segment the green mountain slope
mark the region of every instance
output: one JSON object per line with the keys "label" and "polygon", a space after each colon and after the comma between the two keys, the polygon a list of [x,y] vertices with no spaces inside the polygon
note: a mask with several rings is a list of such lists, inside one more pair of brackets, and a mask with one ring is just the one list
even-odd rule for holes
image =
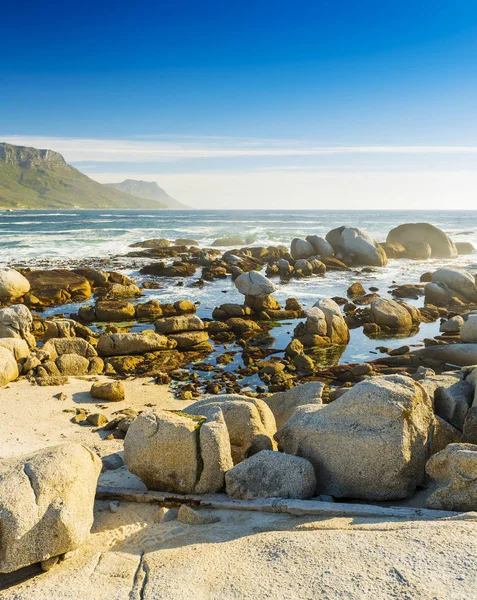
{"label": "green mountain slope", "polygon": [[147,208],[151,209],[166,208],[163,203],[148,199],[137,197],[103,185],[91,179],[67,163],[61,155],[53,151],[0,143],[0,208],[45,209],[61,209],[80,208],[85,209],[108,208],[126,209]]}
{"label": "green mountain slope", "polygon": [[120,183],[115,183],[105,184],[108,186],[138,197],[154,200],[165,204],[166,208],[180,210],[189,209],[192,208],[176,200],[170,196],[155,182],[150,182],[138,180],[127,179]]}

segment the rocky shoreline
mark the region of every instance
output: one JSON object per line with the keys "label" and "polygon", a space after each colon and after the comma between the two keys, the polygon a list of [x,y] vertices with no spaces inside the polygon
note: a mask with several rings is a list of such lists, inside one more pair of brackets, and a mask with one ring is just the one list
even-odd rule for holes
{"label": "rocky shoreline", "polygon": [[[17,378],[32,385],[67,391],[70,380],[86,380],[96,404],[127,401],[127,384],[137,378],[147,378],[153,396],[154,388],[169,385],[181,410],[125,406],[116,416],[82,407],[64,417],[79,428],[89,427],[101,440],[124,444],[124,454],[113,467],[82,444],[72,449],[67,444],[0,461],[0,525],[4,542],[0,555],[0,574],[40,562],[47,568],[86,542],[93,520],[94,492],[100,471],[122,469],[136,475],[151,490],[183,494],[225,493],[236,499],[323,497],[373,502],[409,499],[418,491],[427,490],[424,502],[428,508],[455,511],[477,510],[477,406],[477,296],[476,273],[451,265],[422,272],[420,280],[391,286],[389,297],[366,283],[366,274],[385,268],[389,260],[451,261],[474,250],[467,244],[457,244],[433,225],[424,223],[396,226],[382,244],[355,227],[339,227],[325,235],[292,239],[290,247],[256,247],[239,238],[217,240],[206,250],[190,239],[139,241],[126,256],[94,261],[70,261],[67,265],[0,267],[0,386],[16,385]],[[318,297],[308,309],[293,296],[280,301],[290,281],[318,282],[338,271],[347,283],[346,296]],[[204,317],[196,293],[223,281],[232,282],[243,302],[218,303]],[[376,359],[343,364],[340,359],[355,332],[375,344]],[[51,506],[58,480],[62,482],[64,508],[28,520],[33,505]],[[182,298],[167,302],[148,298],[148,294],[173,281]],[[419,340],[420,327],[434,323],[436,335]],[[403,339],[416,343],[387,346],[386,341]],[[35,492],[31,500],[24,500],[27,488]],[[137,277],[124,275],[125,264]]]}

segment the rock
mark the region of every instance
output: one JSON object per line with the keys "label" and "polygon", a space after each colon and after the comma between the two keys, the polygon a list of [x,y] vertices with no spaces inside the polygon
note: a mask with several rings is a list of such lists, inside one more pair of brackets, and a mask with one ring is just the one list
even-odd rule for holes
{"label": "rock", "polygon": [[464,422],[467,414],[472,403],[474,392],[472,385],[466,381],[459,381],[448,387],[438,387],[435,392],[434,397],[434,409],[436,414],[460,431],[463,431]]}
{"label": "rock", "polygon": [[89,366],[89,361],[88,359],[76,354],[62,354],[55,361],[61,375],[68,376],[79,376],[88,374]]}
{"label": "rock", "polygon": [[102,400],[117,402],[124,400],[125,396],[125,391],[123,382],[119,381],[112,381],[103,383],[99,382],[93,383],[93,384],[90,390],[90,395],[94,398]]}
{"label": "rock", "polygon": [[285,353],[287,357],[292,358],[303,353],[304,349],[304,347],[302,343],[297,339],[293,338],[290,342],[285,349]]}
{"label": "rock", "polygon": [[477,511],[477,445],[465,444],[450,444],[442,451],[432,456],[427,464],[426,469],[434,489],[431,495],[427,498],[426,503],[427,508],[442,510],[459,511]]}
{"label": "rock", "polygon": [[85,267],[87,268],[82,268],[74,269],[73,272],[87,279],[90,283],[93,288],[100,287],[107,287],[109,284],[109,275],[107,272],[99,270]]}
{"label": "rock", "polygon": [[130,245],[129,247],[134,248],[143,248],[152,249],[163,248],[167,248],[172,244],[169,240],[162,238],[155,238],[137,242]]}
{"label": "rock", "polygon": [[454,243],[444,232],[430,224],[426,223],[409,223],[400,225],[389,232],[386,242],[391,243],[396,242],[401,244],[405,247],[412,243],[421,242],[428,244],[431,248],[432,254],[432,258],[457,258],[457,250]]}
{"label": "rock", "polygon": [[35,339],[31,333],[31,329],[33,322],[33,318],[29,309],[23,305],[14,305],[6,308],[0,309],[0,338],[20,338],[25,340],[31,348],[35,348],[36,344]]}
{"label": "rock", "polygon": [[136,284],[132,283],[125,285],[117,283],[113,283],[109,288],[106,297],[111,299],[118,298],[124,298],[136,296],[141,296],[141,290]]}
{"label": "rock", "polygon": [[108,423],[108,419],[107,416],[101,413],[92,413],[87,416],[86,420],[92,425],[96,427],[101,427]]}
{"label": "rock", "polygon": [[237,289],[241,294],[249,296],[267,296],[271,294],[276,290],[276,286],[269,280],[258,272],[256,271],[253,271],[244,273],[235,279],[235,285]]}
{"label": "rock", "polygon": [[445,449],[450,444],[463,442],[463,434],[446,421],[438,416],[436,416],[434,424],[431,446],[431,456]]}
{"label": "rock", "polygon": [[369,378],[357,384],[336,400],[323,407],[301,406],[276,434],[276,440],[283,451],[306,458],[311,461],[315,469],[319,494],[329,494],[336,497],[356,498],[377,501],[409,497],[423,480],[425,464],[429,454],[429,441],[433,420],[432,403],[422,387],[409,378],[401,375],[391,375]]}
{"label": "rock", "polygon": [[307,259],[315,254],[315,250],[312,244],[308,241],[304,239],[298,238],[294,238],[291,243],[291,248],[290,252],[294,260],[303,259]]}
{"label": "rock", "polygon": [[[17,361],[11,351],[4,347],[0,347],[0,386],[6,385],[17,378],[19,374]],[[1,526],[1,519],[0,524]]]}
{"label": "rock", "polygon": [[[477,289],[474,277],[469,273],[460,269],[450,268],[443,268],[436,271],[432,274],[432,282],[442,283],[456,293],[460,300],[464,302],[477,302]],[[428,286],[426,286],[427,291]]]}
{"label": "rock", "polygon": [[460,367],[476,365],[477,363],[477,344],[453,344],[449,345],[444,345],[430,346],[413,352],[413,355],[422,361],[431,360],[458,366]]}
{"label": "rock", "polygon": [[212,243],[212,247],[220,247],[239,246],[243,246],[247,243],[244,239],[238,236],[231,236],[217,239]]}
{"label": "rock", "polygon": [[298,373],[309,374],[307,375],[314,373],[315,365],[313,359],[309,356],[305,354],[301,354],[294,357],[292,361],[293,366],[295,367]]}
{"label": "rock", "polygon": [[[401,304],[391,299],[375,298],[370,302],[370,308],[373,321],[382,328],[397,331],[409,331],[417,324],[413,320],[411,312],[408,310],[407,305]],[[415,319],[418,319],[417,314]]]}
{"label": "rock", "polygon": [[96,303],[95,310],[96,320],[106,322],[120,322],[134,320],[135,316],[135,309],[133,305],[128,302],[117,300],[104,300]]}
{"label": "rock", "polygon": [[151,330],[145,330],[138,333],[122,333],[104,334],[100,336],[97,347],[98,354],[101,356],[114,356],[139,354],[167,349],[170,343],[166,337],[155,333]]}
{"label": "rock", "polygon": [[[140,477],[149,489],[180,493],[215,493],[223,488],[225,471],[231,468],[232,462],[227,429],[220,410],[215,410],[208,418],[163,410],[143,412],[129,427],[124,444],[124,460],[130,472]],[[206,427],[203,434],[202,427]]]}
{"label": "rock", "polygon": [[36,297],[43,305],[52,306],[69,302],[78,302],[88,300],[92,292],[90,283],[86,278],[71,271],[55,269],[53,270],[43,270],[29,271],[25,272],[25,276],[28,280],[31,286],[30,293]]}
{"label": "rock", "polygon": [[461,441],[465,443],[477,444],[477,406],[473,405],[469,410],[466,415],[463,426],[461,440],[453,440],[456,442]]}
{"label": "rock", "polygon": [[297,386],[289,390],[276,393],[271,396],[263,398],[271,410],[275,418],[277,429],[280,429],[293,415],[297,407],[304,405],[312,404],[321,405],[323,392],[325,385],[321,382],[312,381]]}
{"label": "rock", "polygon": [[395,242],[384,242],[379,244],[385,252],[387,257],[395,259],[403,258],[406,252],[406,248],[402,244]]}
{"label": "rock", "polygon": [[0,529],[2,533],[2,543],[0,547],[0,572],[8,573],[29,565],[47,560],[74,550],[85,542],[93,523],[93,508],[97,482],[101,468],[101,461],[93,452],[84,446],[71,443],[44,449],[24,457],[0,460]]}
{"label": "rock", "polygon": [[366,291],[360,282],[355,282],[348,288],[347,292],[347,296],[350,298],[358,298],[365,295]]}
{"label": "rock", "polygon": [[155,326],[155,330],[157,333],[165,335],[182,332],[197,331],[203,331],[205,328],[204,323],[197,315],[183,315],[179,316],[175,316],[166,318],[156,321]]}
{"label": "rock", "polygon": [[273,450],[277,448],[273,437],[276,431],[276,423],[272,412],[263,400],[234,394],[220,396],[208,396],[184,409],[189,414],[210,417],[220,408],[224,417],[230,439],[233,462],[237,464],[246,458],[262,450]]}
{"label": "rock", "polygon": [[193,239],[187,238],[179,238],[175,240],[174,245],[179,246],[199,246],[199,242]]}
{"label": "rock", "polygon": [[186,262],[175,262],[171,265],[167,265],[163,262],[159,261],[145,266],[140,269],[141,274],[161,276],[162,277],[188,277],[194,275],[196,271],[196,267],[194,264]]}
{"label": "rock", "polygon": [[460,255],[468,255],[473,253],[475,249],[472,243],[468,242],[456,242],[455,245],[459,256]]}
{"label": "rock", "polygon": [[477,343],[477,314],[473,315],[469,315],[467,319],[463,324],[460,331],[460,340],[464,343]]}
{"label": "rock", "polygon": [[405,248],[405,251],[401,258],[408,258],[416,260],[427,260],[431,258],[432,254],[432,249],[430,245],[424,242],[408,242]]}
{"label": "rock", "polygon": [[288,498],[309,499],[314,495],[316,487],[316,478],[312,464],[305,459],[290,455],[277,452],[264,450],[247,459],[235,466],[225,474],[226,492],[230,497],[245,500],[252,500],[260,498]]}
{"label": "rock", "polygon": [[332,258],[334,255],[334,250],[332,246],[327,242],[325,238],[316,235],[306,236],[306,241],[308,241],[312,246],[314,250],[313,254],[317,255],[321,257]]}
{"label": "rock", "polygon": [[7,267],[0,267],[0,299],[3,300],[12,301],[16,300],[30,291],[30,283],[22,274],[15,270]]}
{"label": "rock", "polygon": [[[57,319],[51,320],[46,320],[45,324],[47,328],[43,336],[43,342],[47,342],[50,338],[55,338],[76,337],[76,327],[77,323],[72,319],[61,318]],[[80,307],[83,308],[93,308],[91,307]],[[94,320],[94,317],[90,320]]]}
{"label": "rock", "polygon": [[349,342],[350,336],[349,329],[337,303],[331,299],[325,298],[320,298],[313,306],[313,308],[319,308],[323,313],[325,317],[326,327],[326,335],[333,344],[345,345]]}
{"label": "rock", "polygon": [[[441,324],[439,331],[445,333],[459,333],[464,323],[464,319],[459,315],[457,315],[449,319],[448,319]],[[465,341],[467,340],[462,340]]]}
{"label": "rock", "polygon": [[43,345],[42,350],[48,353],[52,360],[56,360],[60,356],[64,354],[75,354],[89,359],[97,356],[97,350],[88,342],[81,338],[51,338]]}
{"label": "rock", "polygon": [[307,277],[313,275],[313,266],[308,260],[304,259],[298,259],[295,263],[293,271],[293,275],[296,277]]}
{"label": "rock", "polygon": [[175,342],[179,350],[185,350],[189,348],[193,348],[196,346],[208,341],[209,337],[207,331],[187,331],[179,333],[172,334],[168,337]]}
{"label": "rock", "polygon": [[30,349],[28,345],[25,340],[16,338],[0,338],[0,347],[4,348],[10,351],[14,357],[16,361],[28,358],[30,355]]}
{"label": "rock", "polygon": [[387,257],[385,252],[369,234],[357,228],[343,226],[329,232],[326,236],[326,241],[328,241],[337,255],[343,256],[357,264],[373,266],[383,266],[387,264]]}
{"label": "rock", "polygon": [[220,517],[216,515],[205,514],[201,511],[197,511],[186,505],[182,504],[179,509],[177,515],[177,520],[182,523],[193,526],[211,524],[216,523],[221,521]]}

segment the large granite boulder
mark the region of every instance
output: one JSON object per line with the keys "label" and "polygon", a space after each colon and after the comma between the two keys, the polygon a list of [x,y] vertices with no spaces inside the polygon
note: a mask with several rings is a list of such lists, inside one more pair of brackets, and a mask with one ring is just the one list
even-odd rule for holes
{"label": "large granite boulder", "polygon": [[456,246],[448,236],[443,231],[432,225],[427,223],[409,223],[400,225],[389,232],[386,242],[391,243],[397,243],[401,244],[406,248],[411,244],[422,242],[428,244],[431,248],[431,254],[432,258],[456,258],[458,254]]}
{"label": "large granite boulder", "polygon": [[316,487],[316,479],[313,466],[310,462],[302,458],[278,452],[264,450],[246,459],[225,473],[226,491],[230,497],[245,500],[252,500],[260,498],[290,498],[307,499],[313,497]]}
{"label": "large granite boulder", "polygon": [[16,361],[28,358],[30,354],[30,349],[26,341],[22,339],[14,338],[0,338],[0,347],[4,348],[10,351],[14,357]]}
{"label": "large granite boulder", "polygon": [[348,326],[337,303],[333,300],[328,298],[321,298],[312,306],[321,310],[325,316],[326,328],[326,335],[333,344],[344,345],[348,343],[350,338],[350,334]]}
{"label": "large granite boulder", "polygon": [[281,428],[293,415],[297,407],[304,405],[313,404],[322,405],[322,395],[325,385],[321,382],[315,381],[311,381],[285,391],[276,393],[263,399],[271,410],[275,418],[277,429]]}
{"label": "large granite boulder", "polygon": [[432,273],[432,282],[443,284],[452,290],[462,302],[477,302],[477,288],[474,277],[471,273],[455,268],[442,268]]}
{"label": "large granite boulder", "polygon": [[468,316],[467,320],[465,320],[461,328],[460,333],[460,338],[463,343],[477,343],[477,314],[473,314]]}
{"label": "large granite boulder", "polygon": [[99,458],[88,448],[79,444],[70,443],[44,449],[24,457],[0,460],[0,529],[2,542],[0,546],[0,573],[7,573],[74,550],[85,542],[93,523],[93,507],[97,483],[102,464]]}
{"label": "large granite boulder", "polygon": [[33,318],[29,309],[25,306],[20,304],[7,307],[7,308],[0,309],[0,338],[19,338],[25,340],[31,348],[35,348],[36,344],[35,339],[31,333],[31,329],[33,322]]}
{"label": "large granite boulder", "polygon": [[404,303],[400,303],[392,299],[378,298],[373,298],[370,304],[370,311],[373,322],[385,331],[407,332],[418,326],[420,321],[419,312],[411,306]]}
{"label": "large granite boulder", "polygon": [[14,301],[30,291],[30,283],[22,274],[15,270],[7,267],[2,267],[0,270],[0,300]]}
{"label": "large granite boulder", "polygon": [[326,236],[326,240],[333,248],[338,258],[344,258],[346,262],[363,265],[376,266],[383,266],[387,264],[387,257],[385,252],[379,244],[366,232],[354,227],[343,226],[329,232]]}
{"label": "large granite boulder", "polygon": [[130,471],[142,479],[148,489],[179,493],[216,493],[224,487],[224,473],[233,466],[227,428],[220,409],[216,409],[208,417],[188,415],[165,410],[144,412],[129,426],[124,443],[124,461]]}
{"label": "large granite boulder", "polygon": [[276,289],[275,285],[263,275],[256,271],[252,271],[239,275],[235,281],[235,286],[240,293],[247,296],[267,296],[273,293]]}
{"label": "large granite boulder", "polygon": [[161,335],[157,334],[151,330],[145,330],[138,333],[122,333],[104,334],[100,336],[97,347],[97,351],[100,356],[114,356],[139,354],[166,349],[175,345],[172,341]]}
{"label": "large granite boulder", "polygon": [[294,238],[291,243],[291,248],[290,252],[293,259],[296,260],[302,259],[306,259],[316,254],[315,250],[312,244],[308,241],[304,239],[298,238]]}
{"label": "large granite boulder", "polygon": [[432,509],[458,511],[477,511],[477,446],[473,444],[449,444],[445,449],[431,457],[426,467],[427,473],[431,480],[433,491],[426,501],[426,506]]}
{"label": "large granite boulder", "polygon": [[335,253],[333,248],[329,242],[327,242],[325,238],[318,236],[314,235],[306,236],[306,240],[313,246],[314,252],[313,254],[322,257],[328,258],[333,257]]}
{"label": "large granite boulder", "polygon": [[18,365],[16,360],[12,352],[8,349],[0,346],[0,386],[6,385],[17,378],[19,375]]}
{"label": "large granite boulder", "polygon": [[306,320],[300,323],[295,327],[294,334],[294,338],[298,339],[305,347],[315,347],[333,344],[340,345],[345,345],[349,342],[350,336],[349,329],[338,305],[333,300],[324,298],[317,301],[312,308],[306,311]]}
{"label": "large granite boulder", "polygon": [[221,409],[229,433],[233,462],[237,464],[246,458],[262,450],[273,450],[277,448],[274,439],[274,435],[276,431],[276,423],[272,412],[263,400],[235,394],[220,396],[207,396],[183,410],[189,414],[207,416],[213,415],[217,409]]}
{"label": "large granite boulder", "polygon": [[377,501],[409,497],[423,480],[425,467],[429,454],[430,434],[434,419],[431,401],[422,387],[408,377],[396,375],[369,378],[357,384],[336,400],[321,408],[314,405],[297,408],[295,414],[277,433],[275,437],[281,450],[309,459],[314,466],[318,484],[318,493]]}

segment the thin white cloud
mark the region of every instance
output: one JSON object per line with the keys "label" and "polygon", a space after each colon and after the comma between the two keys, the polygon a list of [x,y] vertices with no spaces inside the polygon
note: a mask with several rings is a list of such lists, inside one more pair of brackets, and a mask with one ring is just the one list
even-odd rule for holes
{"label": "thin white cloud", "polygon": [[284,171],[280,172],[250,171],[166,173],[160,174],[145,170],[141,172],[98,172],[89,176],[102,183],[122,180],[128,178],[155,181],[172,196],[194,207],[228,209],[341,209],[414,210],[418,209],[441,210],[475,210],[475,190],[477,186],[477,172],[471,171],[440,172],[430,171],[369,172],[347,171],[338,173],[334,171]]}
{"label": "thin white cloud", "polygon": [[450,154],[470,155],[477,154],[477,146],[415,145],[348,145],[344,146],[330,145],[315,145],[310,142],[240,138],[210,138],[204,137],[192,138],[178,136],[174,139],[157,139],[153,141],[148,139],[99,139],[54,137],[21,135],[0,135],[0,140],[14,144],[53,149],[63,154],[69,162],[108,162],[135,163],[172,162],[186,159],[211,158],[276,157],[347,155],[423,155]]}

